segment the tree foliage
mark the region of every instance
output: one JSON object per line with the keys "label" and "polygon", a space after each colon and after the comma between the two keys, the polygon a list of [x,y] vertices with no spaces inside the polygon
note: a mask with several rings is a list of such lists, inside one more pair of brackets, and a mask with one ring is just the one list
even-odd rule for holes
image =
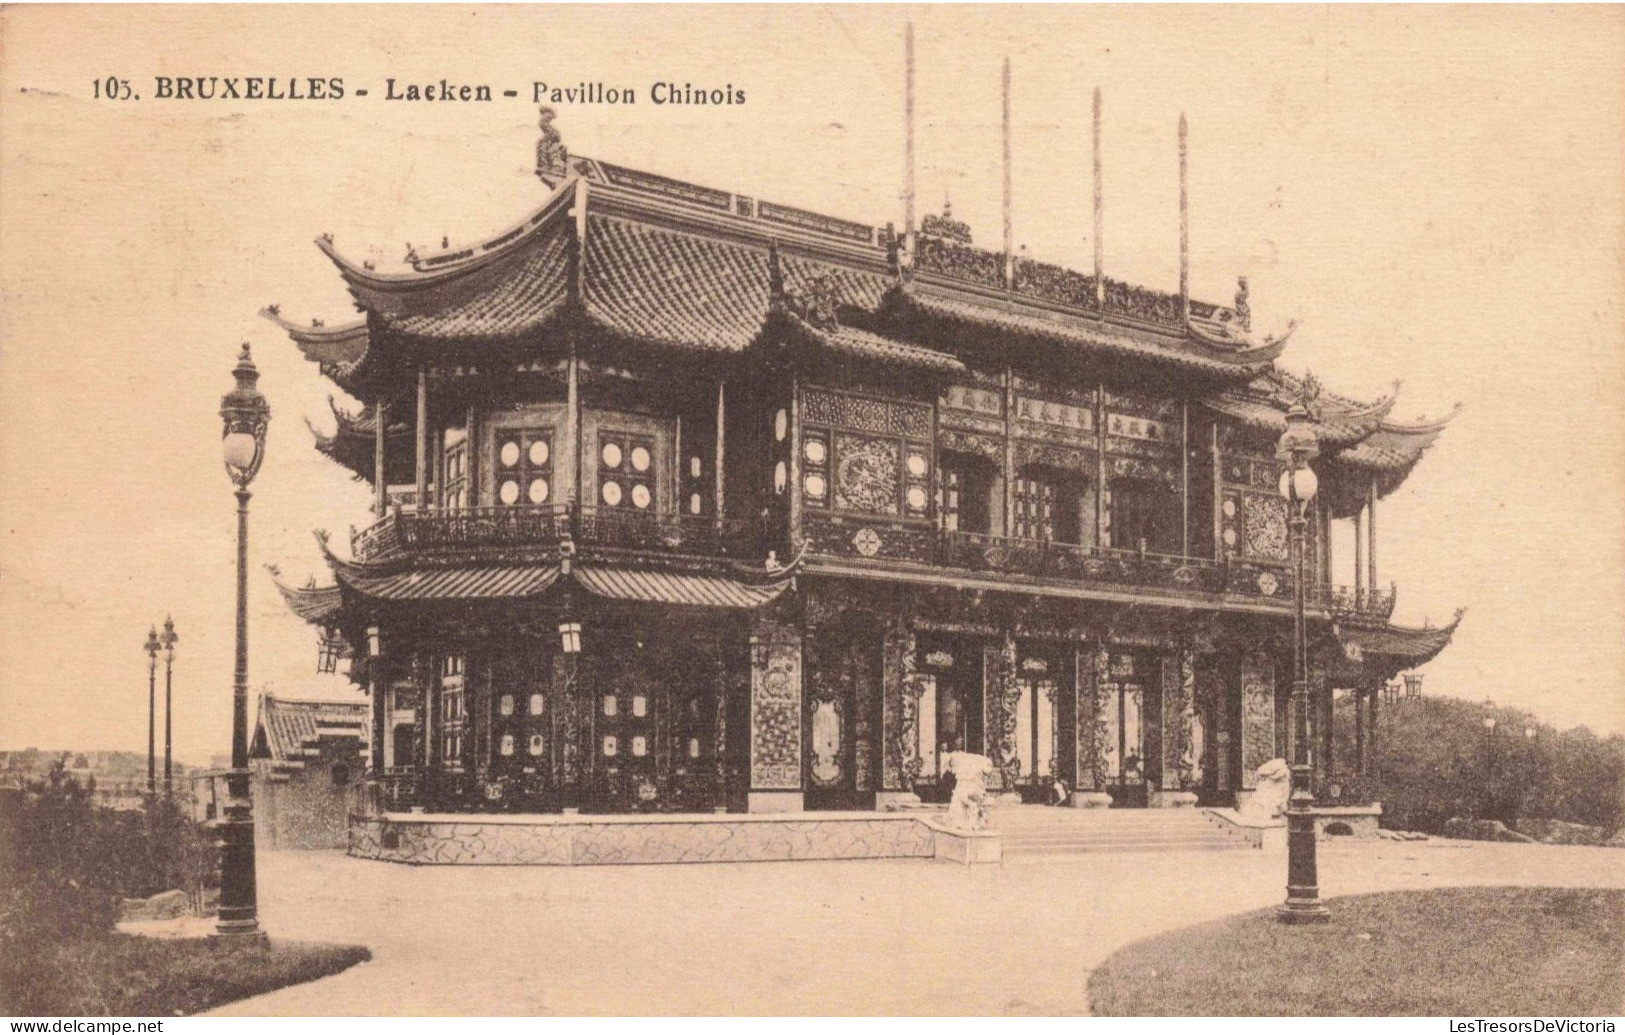
{"label": "tree foliage", "polygon": [[[1561,731],[1518,709],[1485,706],[1451,698],[1423,697],[1381,706],[1377,753],[1385,826],[1438,833],[1451,817],[1497,819],[1512,827],[1519,818],[1557,819],[1599,827],[1609,836],[1625,825],[1625,736],[1600,737],[1585,726]],[[1337,719],[1338,769],[1352,774],[1356,758],[1354,705],[1348,700],[1339,701]],[[1494,718],[1494,726],[1486,728],[1485,718]]]}

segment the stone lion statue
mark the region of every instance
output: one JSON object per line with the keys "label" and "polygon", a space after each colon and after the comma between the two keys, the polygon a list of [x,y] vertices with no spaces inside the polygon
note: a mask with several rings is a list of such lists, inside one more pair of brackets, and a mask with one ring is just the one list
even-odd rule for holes
{"label": "stone lion statue", "polygon": [[985,829],[987,824],[986,793],[986,778],[994,769],[993,762],[985,755],[956,750],[947,755],[944,764],[944,772],[954,774],[955,783],[945,820],[948,825],[960,830],[973,831]]}
{"label": "stone lion statue", "polygon": [[1255,791],[1240,811],[1244,818],[1260,820],[1273,820],[1283,815],[1287,808],[1291,788],[1290,769],[1285,759],[1275,758],[1261,765],[1257,770]]}

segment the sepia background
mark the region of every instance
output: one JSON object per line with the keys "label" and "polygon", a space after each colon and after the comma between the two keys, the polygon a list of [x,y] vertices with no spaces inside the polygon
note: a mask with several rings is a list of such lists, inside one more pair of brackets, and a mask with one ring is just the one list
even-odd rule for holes
{"label": "sepia background", "polygon": [[[638,104],[560,106],[557,124],[572,152],[861,221],[901,221],[903,24],[917,25],[920,211],[936,211],[946,196],[985,245],[1000,237],[999,60],[1014,62],[1014,238],[1033,258],[1090,266],[1089,93],[1105,91],[1105,267],[1111,276],[1171,291],[1177,283],[1177,116],[1190,117],[1192,295],[1224,304],[1247,274],[1255,321],[1266,331],[1301,322],[1283,364],[1361,399],[1404,381],[1395,415],[1406,420],[1466,407],[1400,491],[1379,507],[1379,580],[1399,582],[1398,622],[1443,622],[1469,608],[1453,645],[1427,669],[1426,692],[1528,707],[1549,721],[1625,733],[1625,342],[1621,305],[1625,208],[1625,16],[1620,8],[1425,7],[795,8],[11,8],[0,11],[0,650],[0,747],[140,748],[145,732],[145,629],[172,612],[181,636],[175,668],[177,758],[198,765],[229,747],[235,508],[219,456],[219,406],[240,341],[252,342],[274,416],[251,513],[251,684],[296,694],[343,690],[343,679],[315,676],[314,633],[286,611],[261,565],[275,563],[291,581],[326,574],[310,530],[367,524],[369,491],[315,451],[304,418],[330,430],[326,382],[257,310],[274,301],[288,318],[346,322],[353,310],[337,273],[311,243],[325,231],[349,257],[396,265],[407,247],[478,239],[513,224],[539,204],[531,81],[635,87]],[[344,77],[341,102],[154,101],[153,75]],[[382,99],[385,78],[492,85],[491,104],[410,104]],[[655,80],[745,90],[742,107],[653,106],[647,91]],[[140,102],[93,100],[93,79],[129,78]],[[1353,546],[1346,526],[1336,544],[1339,581],[1352,582]]]}

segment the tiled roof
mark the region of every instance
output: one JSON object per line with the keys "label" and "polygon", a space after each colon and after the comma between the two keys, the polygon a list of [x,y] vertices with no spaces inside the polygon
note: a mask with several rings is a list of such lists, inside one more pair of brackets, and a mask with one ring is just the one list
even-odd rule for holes
{"label": "tiled roof", "polygon": [[[1356,404],[1327,399],[1322,401],[1315,427],[1319,444],[1324,448],[1335,448],[1359,442],[1378,429],[1393,406],[1393,397],[1387,397],[1370,404]],[[1223,393],[1203,400],[1207,408],[1235,419],[1245,425],[1278,435],[1286,429],[1285,413],[1291,401],[1281,395],[1250,390]]]}
{"label": "tiled roof", "polygon": [[573,575],[582,586],[592,593],[611,599],[678,605],[748,609],[760,606],[778,597],[789,586],[789,579],[766,585],[753,585],[724,577],[684,574],[582,565],[573,570]]}
{"label": "tiled roof", "polygon": [[1083,350],[1106,352],[1128,357],[1168,362],[1211,373],[1233,374],[1261,370],[1279,354],[1279,347],[1267,346],[1230,353],[1204,348],[1200,351],[1173,341],[1158,341],[1140,337],[1101,321],[993,297],[976,296],[939,289],[934,286],[916,285],[904,295],[904,304],[934,317],[1017,335],[1046,339]]}
{"label": "tiled roof", "polygon": [[291,587],[284,584],[273,573],[273,579],[290,612],[305,621],[314,624],[325,624],[336,618],[342,603],[341,591],[337,585],[316,586],[313,578],[309,585],[302,587]]}
{"label": "tiled roof", "polygon": [[397,311],[381,310],[378,315],[381,326],[411,337],[450,341],[475,341],[489,338],[510,340],[539,330],[559,311],[568,294],[567,250],[574,244],[566,222],[561,218],[509,254],[481,265],[478,270],[404,297]]}
{"label": "tiled roof", "polygon": [[858,328],[839,326],[829,329],[816,327],[790,315],[800,333],[832,351],[861,359],[946,373],[963,373],[967,369],[964,363],[950,354],[889,338]]}
{"label": "tiled roof", "polygon": [[745,349],[760,333],[768,308],[768,249],[725,239],[675,231],[627,219],[600,215],[589,215],[585,250],[583,299],[588,316],[616,332],[642,340],[680,347],[735,352]]}
{"label": "tiled roof", "polygon": [[277,762],[297,762],[307,754],[313,753],[322,737],[338,737],[365,741],[369,707],[366,701],[294,700],[262,695],[259,702],[259,712],[255,735],[256,748],[263,746],[265,755]]}
{"label": "tiled roof", "polygon": [[1339,640],[1346,652],[1359,656],[1377,655],[1401,663],[1401,667],[1412,667],[1425,663],[1438,655],[1449,643],[1462,618],[1462,612],[1458,612],[1450,625],[1440,628],[1425,627],[1421,628],[1394,625],[1366,626],[1337,624],[1335,628]]}
{"label": "tiled roof", "polygon": [[385,575],[365,574],[354,568],[335,567],[338,577],[353,590],[370,597],[393,600],[498,599],[534,596],[543,593],[559,576],[559,567],[542,565],[485,565],[481,566],[409,570]]}

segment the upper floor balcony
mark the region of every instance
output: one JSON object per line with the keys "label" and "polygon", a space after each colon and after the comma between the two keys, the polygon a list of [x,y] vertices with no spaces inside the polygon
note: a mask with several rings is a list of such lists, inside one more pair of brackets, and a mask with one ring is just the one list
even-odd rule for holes
{"label": "upper floor balcony", "polygon": [[567,540],[580,547],[740,560],[758,560],[760,536],[755,535],[752,522],[734,519],[627,511],[601,507],[562,504],[465,507],[421,510],[393,509],[380,521],[351,535],[352,557],[363,563],[395,557],[471,552],[520,551],[555,547]]}

